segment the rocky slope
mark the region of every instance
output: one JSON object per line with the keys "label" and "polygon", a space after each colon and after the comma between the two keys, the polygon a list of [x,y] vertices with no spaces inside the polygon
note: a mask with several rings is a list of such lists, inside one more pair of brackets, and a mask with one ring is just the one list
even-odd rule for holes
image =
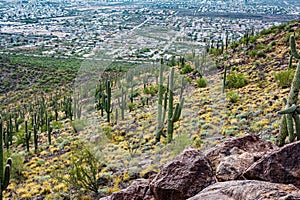
{"label": "rocky slope", "polygon": [[181,154],[165,165],[158,174],[148,179],[139,179],[127,188],[108,197],[101,198],[100,200],[185,200],[209,200],[213,199],[232,200],[270,199],[300,199],[300,193],[299,182],[300,178],[299,167],[299,154],[300,142],[296,142],[279,148],[255,135],[246,135],[246,136],[234,139],[230,139],[205,152],[202,152],[193,148],[188,148]]}
{"label": "rocky slope", "polygon": [[[47,145],[46,132],[40,133],[39,146],[38,153],[27,153],[24,145],[20,144],[13,149],[20,159],[15,158],[16,166],[20,166],[17,177],[12,180],[5,194],[6,199],[65,199],[69,198],[88,199],[93,199],[113,193],[108,199],[164,199],[169,192],[170,198],[217,199],[235,199],[239,196],[243,199],[271,198],[294,199],[299,198],[298,183],[299,178],[296,163],[290,163],[297,158],[298,142],[279,149],[273,144],[279,131],[279,123],[280,117],[277,113],[283,106],[282,98],[287,96],[290,87],[280,87],[273,73],[286,71],[288,67],[289,55],[289,46],[288,41],[289,35],[295,33],[298,50],[300,46],[300,23],[292,23],[287,25],[273,28],[252,39],[247,46],[240,41],[238,47],[231,49],[216,58],[218,70],[207,71],[204,75],[208,80],[208,86],[204,88],[197,88],[193,74],[188,74],[192,79],[185,92],[186,97],[185,106],[180,120],[174,124],[174,141],[168,145],[163,137],[160,143],[155,144],[155,137],[157,122],[157,107],[155,94],[149,101],[149,105],[137,106],[134,111],[125,113],[125,119],[117,122],[113,115],[113,123],[106,123],[106,118],[101,116],[99,112],[94,112],[97,125],[89,122],[89,117],[71,122],[67,119],[51,124],[54,127],[52,145]],[[91,149],[94,154],[100,153],[106,155],[99,158],[99,170],[96,175],[100,183],[99,189],[96,195],[84,188],[79,189],[62,180],[70,178],[69,173],[78,155],[84,149]],[[226,93],[222,93],[223,70],[226,65],[229,74],[235,72],[244,74],[248,79],[248,84],[238,89],[226,89]],[[189,149],[162,168],[161,166],[181,152],[188,145],[201,150]],[[237,93],[238,97],[236,102],[231,102],[225,94],[231,91]],[[137,178],[143,178],[132,184],[130,183]],[[294,59],[292,66],[293,71],[296,63]],[[139,92],[144,95],[140,84]],[[236,137],[242,137],[238,139],[225,140]],[[114,193],[129,186],[127,189]]]}

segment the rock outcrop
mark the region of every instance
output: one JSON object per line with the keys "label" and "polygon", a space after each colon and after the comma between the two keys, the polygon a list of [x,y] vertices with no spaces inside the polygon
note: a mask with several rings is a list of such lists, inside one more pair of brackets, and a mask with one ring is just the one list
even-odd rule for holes
{"label": "rock outcrop", "polygon": [[251,180],[239,180],[235,181],[220,182],[206,188],[194,197],[187,199],[190,200],[211,200],[215,199],[230,200],[247,200],[262,199],[266,200],[268,199],[272,200],[276,199],[279,200],[279,199],[283,200],[292,199],[290,200],[300,199],[300,194],[299,189],[292,185],[279,184],[261,181]]}
{"label": "rock outcrop", "polygon": [[262,180],[271,182],[288,184],[292,184],[300,188],[300,141],[298,141],[287,145],[281,148],[266,155],[256,162],[250,167],[247,170],[244,174],[244,178],[251,179]]}
{"label": "rock outcrop", "polygon": [[[279,148],[267,141],[261,139],[255,135],[247,135],[243,137],[228,140],[207,151],[203,154],[198,150],[190,147],[164,166],[161,170],[152,180],[146,179],[139,179],[134,182],[127,188],[99,200],[183,200],[187,199],[192,200],[210,200],[214,199],[231,200],[266,199],[277,199],[279,200],[296,199],[300,200],[300,181],[300,141]],[[239,180],[241,179],[255,179],[253,180]]]}
{"label": "rock outcrop", "polygon": [[242,179],[242,175],[247,168],[251,166],[254,162],[260,158],[265,154],[272,151],[278,148],[270,142],[262,140],[256,135],[248,135],[238,138],[230,139],[205,152],[206,157],[211,161],[214,170],[218,181],[224,181]]}
{"label": "rock outcrop", "polygon": [[149,193],[148,195],[147,192],[149,189],[149,180],[145,179],[137,179],[128,187],[118,192],[113,193],[111,196],[101,198],[100,200],[154,200],[153,195],[152,197]]}
{"label": "rock outcrop", "polygon": [[195,195],[203,189],[215,182],[213,172],[209,160],[199,151],[192,148],[188,148],[180,155],[164,166],[160,172],[155,177],[150,184],[150,188],[154,195],[155,199],[164,200],[184,200]]}

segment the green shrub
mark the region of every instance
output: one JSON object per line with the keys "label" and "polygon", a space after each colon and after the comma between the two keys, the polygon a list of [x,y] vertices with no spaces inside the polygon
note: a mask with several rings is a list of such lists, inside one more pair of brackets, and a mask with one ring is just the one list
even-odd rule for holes
{"label": "green shrub", "polygon": [[150,94],[151,96],[155,95],[158,91],[158,86],[154,86],[153,85],[145,87],[143,91],[144,91],[145,94]]}
{"label": "green shrub", "polygon": [[257,54],[256,50],[252,50],[248,52],[248,54],[251,58],[255,58],[256,54]]}
{"label": "green shrub", "polygon": [[204,78],[200,78],[196,80],[197,87],[202,88],[206,87],[207,85],[207,80]]}
{"label": "green shrub", "polygon": [[187,77],[186,76],[185,81],[190,84],[192,81],[193,80],[189,77]]}
{"label": "green shrub", "polygon": [[181,74],[186,74],[192,72],[193,70],[191,66],[192,65],[186,64],[184,66],[180,71]]}
{"label": "green shrub", "polygon": [[226,78],[226,87],[229,88],[241,88],[248,84],[248,80],[245,76],[244,74],[240,73],[233,72],[229,74],[228,74]]}
{"label": "green shrub", "polygon": [[274,33],[275,31],[271,29],[265,29],[261,31],[260,34],[261,35],[267,35],[271,33]]}
{"label": "green shrub", "polygon": [[279,87],[283,88],[290,87],[292,81],[294,76],[294,72],[291,70],[286,70],[288,71],[277,72],[279,73],[274,73],[274,77],[275,79],[278,83]]}
{"label": "green shrub", "polygon": [[257,53],[257,58],[266,58],[266,53],[262,51],[261,51]]}
{"label": "green shrub", "polygon": [[234,43],[233,41],[230,45],[230,48],[233,49],[237,48],[239,45],[238,43],[234,41]]}
{"label": "green shrub", "polygon": [[214,55],[217,56],[222,54],[222,49],[221,48],[219,49],[215,48],[211,48],[209,51],[209,53]]}
{"label": "green shrub", "polygon": [[136,104],[134,103],[129,102],[127,105],[130,113],[132,111],[136,108]]}
{"label": "green shrub", "polygon": [[94,153],[83,145],[80,146],[71,156],[72,163],[68,170],[69,176],[66,178],[57,174],[56,177],[59,181],[63,181],[78,190],[84,190],[88,191],[89,190],[96,194],[100,193],[98,192],[99,188],[108,182],[108,179],[99,175],[98,172],[105,166],[100,160],[96,158]]}
{"label": "green shrub", "polygon": [[239,97],[238,93],[237,93],[233,91],[230,91],[226,93],[226,98],[230,101],[228,102],[235,103],[238,101]]}

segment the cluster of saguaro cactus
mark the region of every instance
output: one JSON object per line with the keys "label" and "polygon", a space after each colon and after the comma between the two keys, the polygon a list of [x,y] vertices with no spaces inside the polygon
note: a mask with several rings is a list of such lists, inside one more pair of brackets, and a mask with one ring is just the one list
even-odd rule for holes
{"label": "cluster of saguaro cactus", "polygon": [[64,106],[64,110],[66,118],[69,118],[71,121],[73,116],[72,107],[72,101],[71,97],[67,97],[69,98],[64,98],[64,104],[63,102]]}
{"label": "cluster of saguaro cactus", "polygon": [[[167,131],[167,142],[171,142],[173,138],[174,124],[176,122],[179,120],[184,101],[184,99],[181,94],[180,97],[180,102],[176,104],[175,109],[174,111],[174,106],[174,67],[171,68],[170,75],[168,81],[168,88],[164,95],[163,93],[163,67],[161,64],[159,73],[160,77],[159,79],[158,100],[158,123],[156,135],[156,142],[159,142],[161,137],[162,136],[166,137],[166,136],[163,131],[165,118],[166,114],[166,110],[168,109]],[[163,100],[163,94],[164,96],[164,103]]]}
{"label": "cluster of saguaro cactus", "polygon": [[[288,136],[290,142],[293,142],[296,138],[297,136],[297,140],[300,140],[300,119],[298,115],[299,113],[300,115],[300,109],[297,105],[298,97],[300,86],[300,62],[299,60],[297,67],[288,97],[288,100],[284,99],[285,107],[286,108],[278,113],[282,114],[280,130],[277,140],[277,145],[279,146],[283,146],[285,142],[286,137]],[[290,37],[291,54],[294,58],[299,59],[300,59],[300,54],[296,51],[296,47],[294,35]],[[291,65],[292,59],[290,59],[290,64],[288,65]],[[295,125],[296,130],[294,130],[294,123]]]}
{"label": "cluster of saguaro cactus", "polygon": [[8,158],[7,163],[4,169],[4,164],[3,147],[3,123],[0,115],[0,190],[1,188],[0,195],[0,200],[2,200],[3,199],[2,194],[2,192],[6,189],[8,185],[10,180],[10,176],[12,163],[12,159],[10,158]]}
{"label": "cluster of saguaro cactus", "polygon": [[99,79],[99,82],[97,86],[95,96],[97,104],[96,103],[96,108],[97,110],[101,110],[101,114],[102,118],[104,115],[104,111],[105,97],[105,91],[104,82],[101,82]]}
{"label": "cluster of saguaro cactus", "polygon": [[104,116],[104,110],[107,114],[107,122],[110,122],[110,114],[112,113],[111,98],[111,90],[112,84],[110,80],[107,80],[102,82],[100,80],[98,85],[97,85],[95,97],[96,97],[96,106],[97,110],[101,110],[101,116]]}

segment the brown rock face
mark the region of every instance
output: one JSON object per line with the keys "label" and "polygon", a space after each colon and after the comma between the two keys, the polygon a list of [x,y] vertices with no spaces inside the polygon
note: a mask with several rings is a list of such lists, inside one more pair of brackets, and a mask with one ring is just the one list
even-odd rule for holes
{"label": "brown rock face", "polygon": [[163,168],[157,175],[150,184],[151,191],[153,192],[156,200],[184,200],[195,195],[203,189],[208,186],[214,182],[213,171],[208,160],[200,151],[190,148],[185,150],[185,151],[163,167]]}
{"label": "brown rock face", "polygon": [[145,179],[138,179],[135,181],[128,187],[127,188],[120,191],[112,194],[111,196],[102,198],[99,200],[154,200],[153,196],[150,196],[152,195],[147,193],[147,192],[149,188],[149,181]]}
{"label": "brown rock face", "polygon": [[247,170],[244,174],[244,177],[248,179],[256,179],[268,181],[272,182],[281,183],[292,184],[300,188],[300,141],[298,141],[287,145],[271,153],[266,155],[256,162],[250,167]]}
{"label": "brown rock face", "polygon": [[275,200],[273,199],[282,200],[300,200],[300,193],[299,189],[292,185],[288,185],[272,183],[262,181],[248,180],[240,181],[234,181],[220,182],[210,186],[201,191],[198,195],[188,199],[189,200],[250,200],[261,199],[268,200],[266,199]]}
{"label": "brown rock face", "polygon": [[228,140],[205,152],[206,157],[209,159],[215,172],[218,181],[224,181],[240,179],[244,171],[265,154],[278,148],[270,142],[262,140],[258,136],[254,135],[246,135],[246,136],[238,138]]}

